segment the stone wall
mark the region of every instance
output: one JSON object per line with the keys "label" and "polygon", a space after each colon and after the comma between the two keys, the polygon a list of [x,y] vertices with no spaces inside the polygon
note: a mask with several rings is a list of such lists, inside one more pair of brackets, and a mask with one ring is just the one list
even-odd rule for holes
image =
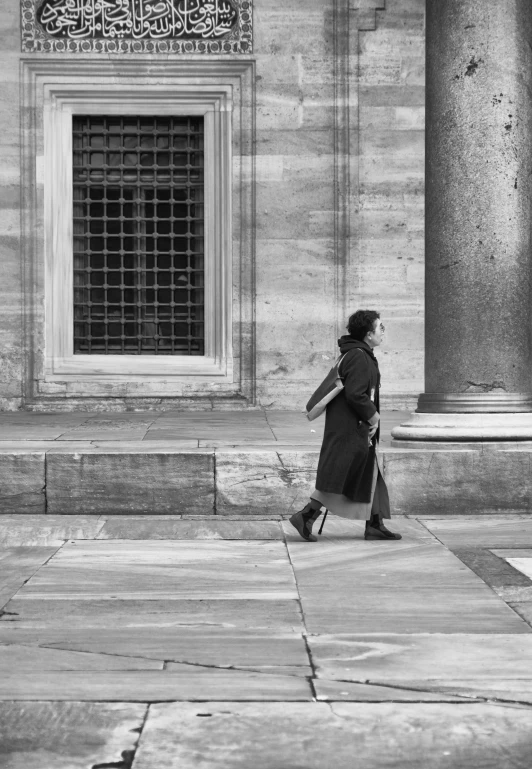
{"label": "stone wall", "polygon": [[[254,0],[254,58],[256,62],[256,303],[255,310],[257,403],[265,407],[298,408],[332,363],[346,313],[362,306],[380,309],[388,333],[380,351],[386,407],[412,407],[423,386],[423,198],[424,0]],[[20,116],[19,112],[20,0],[0,0],[1,79],[0,250],[2,277],[0,284],[0,410],[17,409],[24,405],[24,375],[20,213]],[[348,230],[339,219],[343,161],[348,164]],[[351,5],[349,36],[339,53],[338,34],[345,34],[339,9]],[[338,78],[342,71],[334,54],[346,56],[349,94]],[[347,159],[340,132],[348,107]],[[345,255],[339,253],[346,233],[348,246]],[[69,55],[57,54],[66,63]]]}
{"label": "stone wall", "polygon": [[[344,331],[345,315],[361,307],[380,309],[388,333],[379,354],[382,365],[384,405],[393,408],[413,408],[418,393],[423,390],[423,278],[424,99],[424,0],[398,0],[351,2],[352,8],[387,8],[373,13],[351,13],[350,26],[350,245],[345,272],[338,269],[339,253],[335,254],[334,133],[339,96],[334,84],[333,3],[320,0],[295,0],[289,4],[282,2],[256,2],[255,52],[259,77],[257,127],[257,371],[259,403],[267,407],[297,407],[330,367],[336,352],[336,337]],[[335,276],[347,280],[344,314],[335,299]]]}

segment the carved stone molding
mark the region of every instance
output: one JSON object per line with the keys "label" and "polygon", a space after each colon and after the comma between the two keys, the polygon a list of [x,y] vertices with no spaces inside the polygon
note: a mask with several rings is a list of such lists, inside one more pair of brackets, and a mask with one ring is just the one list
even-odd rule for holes
{"label": "carved stone molding", "polygon": [[218,54],[252,53],[252,0],[166,0],[158,3],[154,0],[21,0],[22,51],[44,53],[165,53],[184,54],[195,53]]}
{"label": "carved stone molding", "polygon": [[[22,202],[25,378],[23,395],[26,406],[58,408],[68,400],[81,404],[90,398],[125,403],[131,398],[148,408],[155,397],[174,405],[183,397],[189,402],[211,400],[255,403],[255,200],[254,193],[255,163],[254,159],[255,65],[254,60],[243,58],[218,60],[203,58],[150,62],[138,59],[107,60],[102,58],[72,59],[66,68],[63,61],[50,57],[29,57],[22,60]],[[52,108],[54,95],[59,94],[72,101],[87,88],[92,92],[85,96],[89,100],[112,99],[113,90],[119,88],[133,100],[146,100],[147,114],[163,100],[174,99],[189,92],[189,100],[213,98],[224,91],[231,94],[232,118],[227,115],[227,124],[232,123],[232,137],[225,133],[221,138],[220,153],[233,154],[232,196],[223,202],[229,209],[227,218],[233,232],[223,234],[230,259],[229,269],[221,275],[227,283],[227,324],[232,323],[233,376],[220,379],[213,390],[212,375],[153,375],[151,371],[139,372],[134,376],[94,375],[92,383],[78,376],[49,376],[47,370],[48,354],[45,311],[49,275],[46,271],[54,258],[46,260],[51,224],[45,216],[47,180],[54,175],[47,172],[50,132],[46,133],[46,109]]]}
{"label": "carved stone molding", "polygon": [[354,257],[356,247],[353,243],[353,221],[359,209],[359,152],[358,145],[359,137],[358,90],[359,86],[358,65],[358,32],[375,31],[377,21],[377,11],[385,11],[385,0],[334,0],[333,15],[334,45],[334,88],[335,120],[334,139],[335,217],[334,232],[336,263],[335,290],[337,314],[337,330],[339,334],[343,333],[351,295],[358,285],[357,268]]}

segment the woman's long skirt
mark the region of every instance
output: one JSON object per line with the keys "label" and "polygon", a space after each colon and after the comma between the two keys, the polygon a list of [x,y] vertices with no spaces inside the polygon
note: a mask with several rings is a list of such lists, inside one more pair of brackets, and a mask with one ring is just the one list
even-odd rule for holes
{"label": "woman's long skirt", "polygon": [[352,520],[369,520],[372,514],[378,515],[382,518],[390,518],[390,513],[387,489],[379,466],[378,453],[376,450],[372,482],[371,497],[369,502],[354,502],[344,495],[327,492],[322,492],[316,489],[310,494],[311,498],[318,501],[333,514]]}

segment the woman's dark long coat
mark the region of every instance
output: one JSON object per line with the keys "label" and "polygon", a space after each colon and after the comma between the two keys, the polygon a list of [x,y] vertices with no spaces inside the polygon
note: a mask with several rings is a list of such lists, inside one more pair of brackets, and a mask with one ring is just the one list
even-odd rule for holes
{"label": "woman's dark long coat", "polygon": [[344,382],[344,389],[327,405],[324,437],[319,460],[316,483],[316,489],[323,492],[342,494],[354,502],[370,502],[375,458],[375,443],[378,438],[369,446],[369,420],[379,409],[379,395],[380,375],[377,361],[369,345],[345,335],[339,341],[341,355],[346,353],[341,363],[340,374]]}

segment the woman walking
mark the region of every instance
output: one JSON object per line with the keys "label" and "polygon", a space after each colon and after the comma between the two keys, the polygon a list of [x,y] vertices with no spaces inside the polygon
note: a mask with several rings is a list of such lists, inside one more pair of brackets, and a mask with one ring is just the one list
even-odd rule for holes
{"label": "woman walking", "polygon": [[401,539],[401,535],[390,531],[383,525],[383,519],[390,518],[390,507],[387,489],[378,465],[377,448],[379,437],[379,397],[380,375],[377,360],[372,350],[382,343],[384,328],[376,311],[360,310],[350,316],[347,327],[348,333],[338,340],[342,360],[339,373],[345,387],[327,406],[324,436],[318,466],[315,489],[311,494],[309,503],[289,520],[305,540],[313,542],[318,540],[312,533],[312,526],[319,516],[323,507],[341,517],[366,520],[365,539]]}

